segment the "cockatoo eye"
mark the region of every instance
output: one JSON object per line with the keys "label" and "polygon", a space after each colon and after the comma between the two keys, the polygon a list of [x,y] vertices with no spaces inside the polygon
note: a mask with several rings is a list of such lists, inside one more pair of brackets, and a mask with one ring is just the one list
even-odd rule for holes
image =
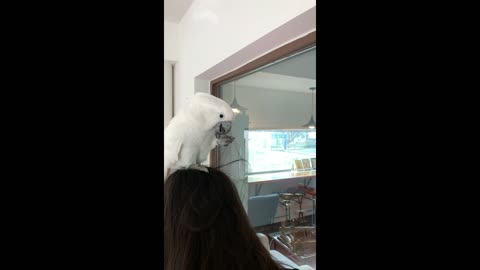
{"label": "cockatoo eye", "polygon": [[225,116],[222,114],[220,114],[219,117],[222,118]]}

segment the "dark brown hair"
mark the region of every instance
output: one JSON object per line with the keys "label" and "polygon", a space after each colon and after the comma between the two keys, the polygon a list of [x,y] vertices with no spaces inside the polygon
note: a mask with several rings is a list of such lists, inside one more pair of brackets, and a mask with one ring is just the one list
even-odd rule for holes
{"label": "dark brown hair", "polygon": [[164,194],[164,266],[165,270],[216,270],[220,269],[239,270],[249,269],[266,270],[276,270],[281,269],[261,243],[251,226],[235,187],[229,178],[222,172],[212,168],[208,168],[208,173],[193,169],[178,170],[168,177],[165,183]]}

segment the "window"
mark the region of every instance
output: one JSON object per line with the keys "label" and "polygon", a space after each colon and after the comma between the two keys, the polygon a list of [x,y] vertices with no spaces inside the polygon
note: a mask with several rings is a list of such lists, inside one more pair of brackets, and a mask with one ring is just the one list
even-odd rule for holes
{"label": "window", "polygon": [[[229,103],[235,115],[229,135],[236,138],[228,147],[217,147],[211,154],[211,165],[217,166],[231,178],[237,189],[241,200],[249,217],[257,232],[278,234],[282,226],[287,226],[285,222],[292,222],[298,226],[315,227],[315,195],[309,195],[301,200],[292,202],[287,208],[279,201],[279,193],[301,193],[299,186],[309,186],[315,190],[316,183],[316,163],[316,119],[315,115],[316,75],[316,51],[315,42],[316,36],[314,32],[273,51],[211,82],[211,93]],[[292,173],[293,165],[301,171]],[[310,257],[314,265],[316,257]]]}
{"label": "window", "polygon": [[247,174],[251,174],[267,172],[282,171],[286,171],[291,170],[293,161],[295,159],[315,158],[316,154],[316,132],[308,130],[245,130],[245,139],[248,165]]}

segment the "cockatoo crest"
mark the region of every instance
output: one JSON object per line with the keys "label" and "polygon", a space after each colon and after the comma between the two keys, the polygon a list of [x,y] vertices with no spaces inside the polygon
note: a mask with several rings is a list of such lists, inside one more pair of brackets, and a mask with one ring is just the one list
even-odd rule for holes
{"label": "cockatoo crest", "polygon": [[230,106],[223,100],[206,93],[196,93],[194,96],[187,104],[184,111],[185,112],[192,117],[197,121],[204,124],[205,129],[210,129],[214,127],[220,121],[233,121],[234,114]]}

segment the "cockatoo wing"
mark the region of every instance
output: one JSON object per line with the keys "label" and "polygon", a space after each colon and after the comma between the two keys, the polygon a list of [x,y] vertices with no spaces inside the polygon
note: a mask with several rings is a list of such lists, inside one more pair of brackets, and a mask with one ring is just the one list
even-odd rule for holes
{"label": "cockatoo wing", "polygon": [[164,179],[166,178],[168,174],[168,170],[174,167],[176,163],[180,160],[180,154],[182,150],[183,144],[183,138],[182,134],[177,134],[177,136],[173,136],[169,134],[166,134],[165,143],[164,141],[165,146],[164,159]]}

